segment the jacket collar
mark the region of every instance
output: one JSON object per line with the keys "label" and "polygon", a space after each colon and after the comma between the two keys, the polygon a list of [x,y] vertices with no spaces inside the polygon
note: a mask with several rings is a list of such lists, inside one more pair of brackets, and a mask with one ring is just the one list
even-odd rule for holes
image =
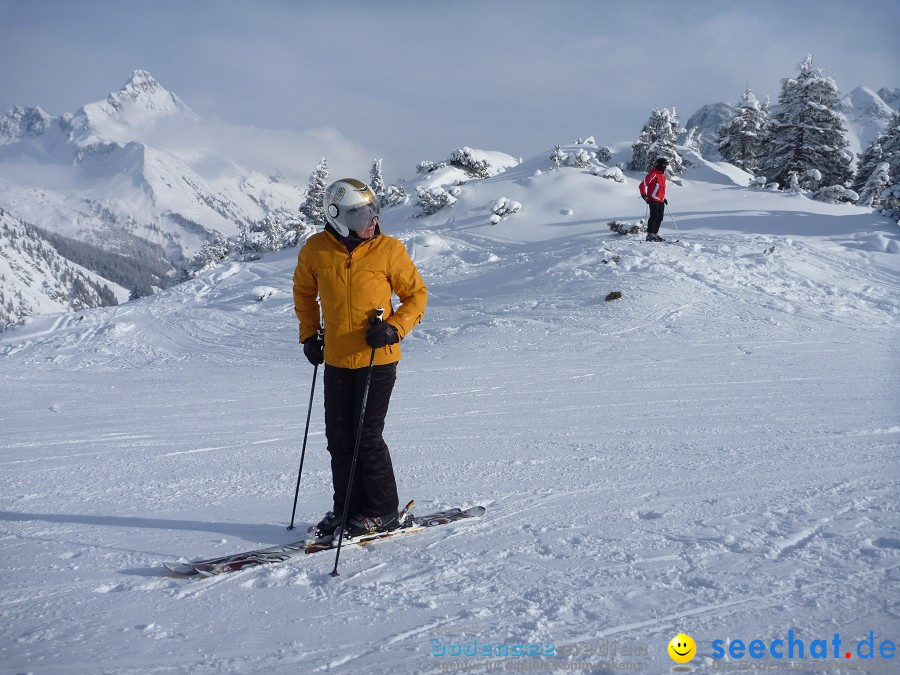
{"label": "jacket collar", "polygon": [[375,234],[368,240],[359,238],[351,231],[349,236],[345,237],[339,234],[330,224],[325,224],[325,231],[332,235],[336,239],[351,253],[358,245],[370,242],[377,238],[381,235],[380,224],[376,226]]}

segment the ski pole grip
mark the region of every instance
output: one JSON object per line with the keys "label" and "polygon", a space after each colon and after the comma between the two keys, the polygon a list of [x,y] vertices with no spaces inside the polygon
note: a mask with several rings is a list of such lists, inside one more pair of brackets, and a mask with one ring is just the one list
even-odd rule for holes
{"label": "ski pole grip", "polygon": [[384,308],[377,308],[373,311],[375,311],[375,316],[373,317],[374,321],[381,321],[383,320]]}

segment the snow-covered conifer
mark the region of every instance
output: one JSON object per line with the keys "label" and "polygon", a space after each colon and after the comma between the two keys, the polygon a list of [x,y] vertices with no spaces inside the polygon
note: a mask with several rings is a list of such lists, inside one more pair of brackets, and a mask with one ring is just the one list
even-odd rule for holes
{"label": "snow-covered conifer", "polygon": [[186,271],[188,278],[195,276],[197,272],[226,258],[232,249],[232,244],[220,233],[214,230],[203,244],[200,250],[194,257],[191,263],[190,269]]}
{"label": "snow-covered conifer", "polygon": [[240,226],[237,244],[237,249],[239,253],[256,252],[256,243],[252,233],[251,225],[249,223],[243,222]]}
{"label": "snow-covered conifer", "polygon": [[491,209],[491,213],[495,216],[497,216],[497,220],[494,224],[499,221],[502,217],[516,213],[521,210],[522,206],[520,202],[503,197],[501,197],[492,204]]}
{"label": "snow-covered conifer", "polygon": [[621,169],[617,166],[610,167],[606,168],[594,166],[591,170],[592,175],[599,176],[620,183],[625,183],[626,181],[625,177]]}
{"label": "snow-covered conifer", "polygon": [[764,141],[767,152],[760,162],[759,171],[771,181],[783,184],[790,181],[790,173],[795,172],[801,189],[809,189],[811,182],[808,171],[815,168],[821,172],[821,185],[844,185],[851,178],[850,159],[842,115],[837,111],[838,89],[835,81],[814,65],[810,54],[798,67],[799,77],[783,79],[777,112],[770,118]]}
{"label": "snow-covered conifer", "polygon": [[277,251],[283,248],[286,230],[281,217],[277,214],[273,213],[267,215],[255,225],[254,229],[258,234],[258,245],[257,249],[260,253]]}
{"label": "snow-covered conifer", "polygon": [[763,105],[757,100],[751,88],[747,87],[737,105],[738,113],[732,120],[721,125],[717,133],[717,148],[724,161],[728,162],[750,173],[755,173],[763,150],[762,141],[768,117],[768,100]]}
{"label": "snow-covered conifer", "polygon": [[451,205],[457,201],[455,197],[441,187],[437,187],[427,188],[420,185],[417,189],[418,205],[422,211],[421,215],[426,216],[432,215],[446,206]]}
{"label": "snow-covered conifer", "polygon": [[880,197],[880,205],[876,212],[900,223],[900,181],[890,187],[884,190]]}
{"label": "snow-covered conifer", "polygon": [[386,188],[385,194],[381,200],[382,206],[397,206],[406,203],[407,197],[406,192],[402,186],[396,185],[391,185]]}
{"label": "snow-covered conifer", "polygon": [[305,220],[310,224],[319,227],[324,227],[325,223],[324,205],[324,197],[325,189],[328,185],[329,175],[326,158],[322,157],[312,174],[311,174],[305,200],[301,205],[299,209]]}
{"label": "snow-covered conifer", "polygon": [[486,159],[478,160],[474,157],[475,150],[466,146],[453,151],[448,159],[449,164],[463,169],[469,177],[476,178],[486,178],[490,177],[490,165]]}
{"label": "snow-covered conifer", "polygon": [[376,196],[381,200],[385,197],[386,188],[382,173],[382,159],[374,159],[370,172],[370,180],[369,184]]}
{"label": "snow-covered conifer", "polygon": [[[884,155],[881,143],[882,135],[875,137],[862,153],[858,155],[857,171],[851,184],[852,188],[862,193],[866,184],[879,166],[884,163],[883,157]],[[873,205],[870,201],[868,205]]]}
{"label": "snow-covered conifer", "polygon": [[561,165],[563,165],[568,158],[568,154],[564,151],[563,151],[559,145],[556,145],[554,151],[549,158],[553,169],[559,169]]}
{"label": "snow-covered conifer", "polygon": [[437,170],[446,166],[445,162],[436,163],[430,160],[424,160],[416,165],[416,172],[420,174],[426,174],[431,173]]}
{"label": "snow-covered conifer", "polygon": [[583,148],[579,148],[575,154],[568,155],[565,162],[566,165],[574,168],[589,168],[592,163],[592,154]]}
{"label": "snow-covered conifer", "polygon": [[888,188],[892,186],[890,174],[890,164],[887,162],[880,162],[871,172],[868,179],[860,189],[857,203],[862,206],[877,207],[880,205],[882,196]]}
{"label": "snow-covered conifer", "polygon": [[887,188],[900,183],[900,112],[896,112],[884,132],[877,136],[859,157],[857,172],[851,187],[860,193],[860,205],[877,207],[880,203],[882,195]]}
{"label": "snow-covered conifer", "polygon": [[637,171],[648,171],[659,157],[665,157],[669,163],[667,175],[678,175],[685,170],[683,159],[677,152],[675,148],[678,135],[682,132],[675,109],[670,110],[654,108],[647,123],[643,127],[638,139],[632,146],[632,158],[628,165],[629,169]]}
{"label": "snow-covered conifer", "polygon": [[858,193],[850,189],[840,185],[830,185],[817,190],[813,196],[816,200],[831,204],[848,203],[854,203],[858,201],[860,197]]}

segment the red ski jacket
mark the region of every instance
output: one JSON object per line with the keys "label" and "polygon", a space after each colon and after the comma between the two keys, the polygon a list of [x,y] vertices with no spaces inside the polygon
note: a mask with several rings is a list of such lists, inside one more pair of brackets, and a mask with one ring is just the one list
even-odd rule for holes
{"label": "red ski jacket", "polygon": [[665,173],[653,167],[640,184],[639,189],[642,197],[646,195],[651,201],[658,202],[664,202],[666,195],[666,180]]}

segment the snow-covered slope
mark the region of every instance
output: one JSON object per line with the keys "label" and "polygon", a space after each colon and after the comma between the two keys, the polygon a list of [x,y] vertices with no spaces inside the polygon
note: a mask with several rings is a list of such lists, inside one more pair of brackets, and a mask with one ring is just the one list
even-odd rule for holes
{"label": "snow-covered slope", "polygon": [[128,297],[128,292],[123,288],[66,259],[38,231],[0,209],[0,331],[29,315],[62,312],[106,305],[114,305]]}
{"label": "snow-covered slope", "polygon": [[[4,665],[12,672],[184,673],[281,672],[415,673],[498,667],[509,673],[562,668],[594,673],[669,672],[666,644],[680,631],[691,635],[699,648],[691,666],[712,672],[740,662],[714,657],[713,640],[805,640],[807,670],[837,665],[808,659],[811,641],[839,639],[858,665],[857,646],[873,632],[877,643],[897,637],[896,590],[900,545],[898,322],[900,307],[900,245],[896,226],[859,207],[829,205],[795,196],[749,190],[733,167],[700,161],[671,191],[663,235],[680,241],[659,246],[609,231],[610,219],[637,220],[643,215],[634,173],[620,183],[582,169],[549,170],[549,151],[488,178],[461,184],[455,204],[421,219],[413,202],[383,211],[383,228],[405,241],[430,286],[426,320],[408,336],[386,429],[403,498],[415,498],[422,512],[438,507],[484,504],[484,519],[341,553],[339,578],[329,577],[335,559],[325,554],[206,580],[169,577],[159,565],[165,559],[202,557],[292,540],[327,509],[331,487],[318,385],[297,511],[298,530],[287,532],[313,372],[298,346],[291,294],[295,249],[248,263],[229,262],[190,281],[120,307],[38,317],[0,334],[0,531],[0,636]],[[491,206],[506,196],[522,207],[491,226]],[[539,656],[515,656],[516,645],[539,645]],[[749,665],[787,665],[768,656]]]}

